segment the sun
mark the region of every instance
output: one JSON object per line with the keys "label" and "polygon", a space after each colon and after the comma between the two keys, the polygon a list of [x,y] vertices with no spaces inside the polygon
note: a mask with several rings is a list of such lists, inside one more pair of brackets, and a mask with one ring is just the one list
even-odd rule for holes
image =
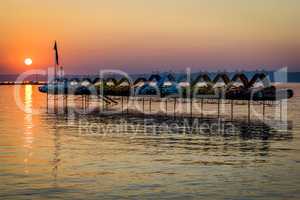
{"label": "sun", "polygon": [[33,62],[31,58],[26,58],[24,61],[25,65],[29,66],[32,65]]}

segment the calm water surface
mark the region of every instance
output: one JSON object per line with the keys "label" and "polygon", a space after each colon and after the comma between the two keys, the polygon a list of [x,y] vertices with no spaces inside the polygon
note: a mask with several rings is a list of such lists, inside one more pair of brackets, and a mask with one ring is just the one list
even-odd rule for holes
{"label": "calm water surface", "polygon": [[[71,123],[63,116],[57,116],[43,112],[37,115],[31,113],[33,109],[44,108],[45,96],[38,93],[36,86],[22,86],[20,96],[26,112],[21,111],[16,105],[13,94],[14,88],[10,86],[0,86],[0,199],[113,199],[118,198],[127,199],[155,199],[159,198],[172,199],[192,198],[199,199],[300,199],[300,95],[300,85],[290,85],[295,91],[296,96],[289,102],[288,117],[292,124],[292,128],[287,131],[253,128],[257,130],[246,134],[239,130],[234,134],[225,136],[206,134],[164,134],[162,130],[158,135],[131,135],[129,131],[112,135],[92,135],[85,134],[86,129],[78,129],[78,117]],[[104,119],[98,116],[81,116],[80,120],[85,119],[96,124],[118,124],[120,119],[108,118]],[[139,123],[139,119],[128,119],[128,123]]]}

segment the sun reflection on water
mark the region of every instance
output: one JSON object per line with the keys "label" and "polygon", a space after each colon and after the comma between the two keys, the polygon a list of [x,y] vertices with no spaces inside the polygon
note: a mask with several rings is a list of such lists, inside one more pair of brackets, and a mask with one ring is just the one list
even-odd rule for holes
{"label": "sun reflection on water", "polygon": [[24,147],[26,150],[25,158],[24,159],[25,169],[25,173],[27,174],[29,173],[29,169],[28,165],[30,158],[32,155],[32,145],[34,141],[34,136],[32,130],[33,126],[32,115],[32,86],[30,85],[26,85],[25,88],[25,93],[24,104],[25,108],[24,125]]}

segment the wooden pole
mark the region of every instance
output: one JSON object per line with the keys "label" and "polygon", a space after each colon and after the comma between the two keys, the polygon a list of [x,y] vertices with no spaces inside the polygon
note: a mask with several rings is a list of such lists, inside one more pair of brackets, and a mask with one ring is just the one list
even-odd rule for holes
{"label": "wooden pole", "polygon": [[123,100],[123,96],[121,96],[121,111],[123,115],[123,107],[124,109]]}
{"label": "wooden pole", "polygon": [[65,94],[63,95],[64,107],[64,113],[67,113],[67,107],[68,109],[67,100],[67,95]]}
{"label": "wooden pole", "polygon": [[65,94],[63,94],[62,97],[63,105],[63,109],[62,107],[64,114],[66,111],[66,100],[65,102],[66,98]]}
{"label": "wooden pole", "polygon": [[201,98],[201,118],[203,118],[204,112],[204,100],[205,99]]}
{"label": "wooden pole", "polygon": [[86,108],[89,109],[90,95],[87,95],[86,97],[87,101],[86,102]]}
{"label": "wooden pole", "polygon": [[86,110],[87,106],[87,96],[85,94],[84,99],[85,97],[84,106],[84,110]]}
{"label": "wooden pole", "polygon": [[218,100],[218,118],[220,118],[220,97]]}
{"label": "wooden pole", "polygon": [[174,113],[173,114],[175,119],[176,115],[176,106],[177,100],[175,96],[174,101],[174,105],[173,109]]}
{"label": "wooden pole", "polygon": [[57,91],[57,87],[58,89],[57,84],[55,79],[54,88],[54,113],[58,112],[57,111],[57,94],[58,96]]}
{"label": "wooden pole", "polygon": [[233,112],[234,112],[233,108],[234,104],[232,99],[231,101],[231,121],[233,121]]}
{"label": "wooden pole", "polygon": [[142,103],[143,115],[145,112],[145,105],[144,96],[142,99]]}
{"label": "wooden pole", "polygon": [[49,68],[47,71],[47,81],[46,79],[47,83],[47,95],[46,96],[47,99],[46,102],[47,100],[46,104],[47,102],[46,107],[47,111],[46,111],[48,114],[49,105],[49,101],[48,103],[49,99]]}
{"label": "wooden pole", "polygon": [[252,101],[248,100],[248,123],[250,123],[251,107],[251,102]]}
{"label": "wooden pole", "polygon": [[67,93],[66,100],[67,112],[67,114],[69,110],[68,105],[68,95]]}
{"label": "wooden pole", "polygon": [[84,110],[86,110],[86,95],[84,95]]}
{"label": "wooden pole", "polygon": [[104,95],[102,98],[102,111],[104,111],[104,106],[105,102],[104,99]]}
{"label": "wooden pole", "polygon": [[167,98],[165,98],[165,112],[166,116],[168,111],[167,110]]}
{"label": "wooden pole", "polygon": [[82,94],[81,98],[82,96],[81,100],[82,98],[82,105],[81,106],[83,111],[84,107],[84,96]]}
{"label": "wooden pole", "polygon": [[86,98],[86,109],[90,108],[89,107],[89,95],[87,95]]}
{"label": "wooden pole", "polygon": [[91,102],[90,104],[92,97],[91,95],[88,95],[87,99],[88,97],[88,108],[89,110],[91,106]]}
{"label": "wooden pole", "polygon": [[134,96],[130,99],[132,99],[132,103],[134,107],[135,105],[135,97]]}
{"label": "wooden pole", "polygon": [[55,114],[56,112],[56,94],[54,94],[53,99],[53,104],[54,108],[53,109]]}
{"label": "wooden pole", "polygon": [[86,108],[86,96],[84,94],[84,111]]}
{"label": "wooden pole", "polygon": [[283,104],[282,106],[282,100],[280,100],[280,121],[282,121],[282,108]]}
{"label": "wooden pole", "polygon": [[152,100],[151,96],[150,98],[149,101],[149,111],[151,114],[152,104],[151,106]]}
{"label": "wooden pole", "polygon": [[128,94],[127,101],[127,106],[126,113],[128,116],[129,110],[129,100],[130,96]]}
{"label": "wooden pole", "polygon": [[46,102],[47,100],[46,104],[47,103],[46,107],[47,111],[48,114],[49,106],[49,85],[48,87],[46,99],[47,98]]}
{"label": "wooden pole", "polygon": [[265,101],[263,101],[263,122],[265,119]]}
{"label": "wooden pole", "polygon": [[193,115],[192,109],[193,103],[193,99],[191,95],[190,100],[190,116],[192,119]]}

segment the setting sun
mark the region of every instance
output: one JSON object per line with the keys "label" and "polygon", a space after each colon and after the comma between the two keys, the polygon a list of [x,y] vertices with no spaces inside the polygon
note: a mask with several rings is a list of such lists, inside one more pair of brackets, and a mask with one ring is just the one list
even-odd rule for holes
{"label": "setting sun", "polygon": [[32,59],[30,58],[26,58],[24,61],[25,65],[29,66],[32,65]]}

